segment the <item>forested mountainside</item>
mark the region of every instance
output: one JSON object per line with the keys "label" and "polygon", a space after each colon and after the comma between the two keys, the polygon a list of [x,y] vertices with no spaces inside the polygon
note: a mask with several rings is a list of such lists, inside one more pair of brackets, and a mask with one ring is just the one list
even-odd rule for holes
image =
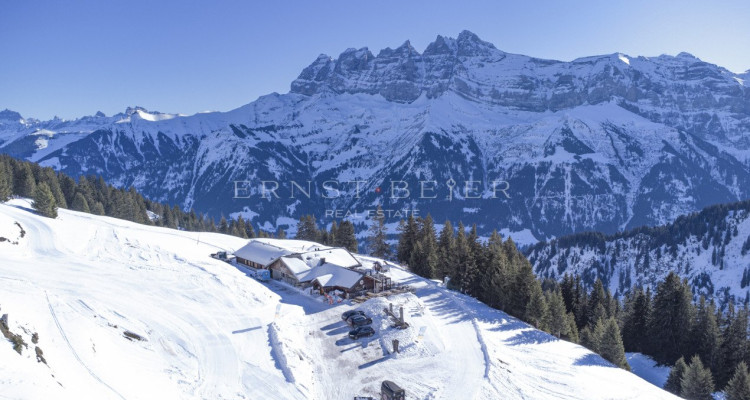
{"label": "forested mountainside", "polygon": [[561,237],[547,242],[541,242],[526,251],[538,275],[558,279],[565,274],[580,275],[588,286],[598,278],[614,292],[624,293],[633,286],[652,287],[672,270],[690,281],[695,295],[715,296],[722,304],[730,295],[743,302],[748,294],[750,282],[750,200],[734,203],[711,206],[699,212],[677,218],[673,223],[654,227],[642,227],[611,235],[596,233],[583,233]]}

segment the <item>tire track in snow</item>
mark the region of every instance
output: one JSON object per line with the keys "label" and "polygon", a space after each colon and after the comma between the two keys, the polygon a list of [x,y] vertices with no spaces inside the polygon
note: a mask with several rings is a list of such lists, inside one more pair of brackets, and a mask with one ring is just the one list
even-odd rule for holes
{"label": "tire track in snow", "polygon": [[[473,310],[464,303],[469,299],[464,299],[456,293],[447,291],[446,294],[450,295],[454,303],[460,307],[467,315],[471,316],[471,321],[484,358],[485,369],[484,378],[497,393],[507,393],[510,389],[523,398],[523,393],[520,387],[513,382],[512,379],[507,379],[500,382],[492,379],[490,375],[491,367],[494,366],[497,373],[497,366],[492,363],[488,347],[482,334],[476,314],[476,310]],[[507,368],[500,366],[499,370],[511,371]],[[478,302],[478,300],[471,298],[472,299]]]}
{"label": "tire track in snow", "polygon": [[491,362],[489,352],[485,341],[477,322],[475,312],[469,309],[464,302],[464,300],[459,298],[453,293],[448,292],[454,304],[456,304],[465,314],[471,318],[471,322],[484,359],[484,378],[489,380]]}
{"label": "tire track in snow", "polygon": [[[434,288],[422,289],[425,293],[417,294],[422,299],[431,298],[441,301],[445,304],[450,304],[453,310],[463,314],[465,321],[452,321],[457,316],[451,316],[437,310],[433,309],[434,305],[425,305],[435,317],[443,321],[444,325],[441,329],[441,334],[454,338],[464,338],[468,340],[457,340],[447,341],[445,351],[452,355],[453,361],[458,364],[463,363],[466,367],[456,372],[460,372],[451,377],[451,382],[447,382],[437,398],[454,399],[463,398],[474,399],[482,384],[480,382],[488,379],[489,366],[487,349],[480,337],[472,313],[468,312],[462,301],[452,294],[446,291],[439,291]],[[477,360],[476,364],[468,363],[466,357],[472,357]],[[473,333],[476,339],[476,343],[469,339]],[[484,364],[482,370],[480,363]],[[466,388],[471,388],[468,393]]]}
{"label": "tire track in snow", "polygon": [[476,332],[477,339],[480,345],[480,348],[483,354],[485,367],[484,378],[489,379],[491,361],[490,360],[489,354],[486,343],[484,339],[478,326],[476,318],[472,318],[471,322]]}
{"label": "tire track in snow", "polygon": [[57,317],[53,307],[49,299],[48,293],[45,290],[45,296],[52,316],[55,324],[57,327],[63,339],[71,351],[71,352],[75,358],[83,368],[87,370],[90,375],[97,381],[108,388],[122,400],[126,400],[126,398],[111,386],[105,382],[94,373],[82,360],[70,342]]}

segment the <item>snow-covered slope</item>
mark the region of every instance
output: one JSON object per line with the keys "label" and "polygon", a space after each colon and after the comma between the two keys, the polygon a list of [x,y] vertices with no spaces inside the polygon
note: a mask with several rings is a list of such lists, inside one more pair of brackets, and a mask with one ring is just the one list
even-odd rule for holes
{"label": "snow-covered slope", "polygon": [[[630,373],[614,367],[584,348],[553,338],[495,310],[398,269],[393,269],[395,280],[415,286],[416,293],[369,301],[359,306],[373,314],[377,336],[355,342],[345,337],[347,330],[339,315],[353,306],[348,304],[329,306],[280,283],[261,284],[233,266],[207,257],[218,249],[234,249],[244,244],[241,239],[215,234],[179,232],[63,210],[55,221],[31,213],[25,200],[0,205],[0,235],[12,240],[0,242],[0,309],[9,315],[10,330],[21,335],[28,345],[19,356],[5,340],[0,341],[0,397],[14,399],[48,398],[61,399],[346,399],[358,394],[376,396],[381,379],[393,379],[407,389],[409,399],[668,399],[674,397]],[[403,331],[390,328],[379,312],[389,301],[402,306],[412,327]],[[401,354],[389,354],[393,338],[401,339]],[[34,347],[42,349],[46,365],[35,360]],[[424,337],[419,338],[420,327],[425,327]],[[39,343],[30,341],[35,332]]]}
{"label": "snow-covered slope", "polygon": [[[420,53],[407,42],[395,49],[387,48],[375,55],[366,48],[346,50],[336,58],[321,55],[292,82],[289,94],[270,94],[233,111],[185,116],[155,113],[136,107],[110,118],[101,114],[72,121],[30,121],[11,111],[0,113],[0,151],[58,168],[72,175],[96,173],[115,185],[134,186],[151,198],[224,215],[241,212],[266,230],[284,226],[291,233],[300,215],[311,213],[328,223],[327,209],[364,213],[378,203],[391,210],[416,209],[438,221],[450,220],[477,223],[481,234],[496,228],[521,233],[537,240],[591,229],[612,233],[627,227],[662,224],[711,204],[750,198],[750,92],[745,78],[683,52],[677,56],[633,57],[618,53],[559,62],[503,52],[467,31],[454,38],[439,37]],[[279,182],[278,198],[261,198],[260,184],[262,180]],[[407,181],[411,194],[406,198],[392,199],[391,181]],[[249,191],[241,190],[237,199],[234,181],[248,181]],[[292,180],[310,194],[292,196]],[[342,182],[333,191],[325,192],[325,181]],[[494,181],[509,194],[492,190]],[[425,191],[419,181],[433,181]],[[403,214],[389,219],[395,223]]]}

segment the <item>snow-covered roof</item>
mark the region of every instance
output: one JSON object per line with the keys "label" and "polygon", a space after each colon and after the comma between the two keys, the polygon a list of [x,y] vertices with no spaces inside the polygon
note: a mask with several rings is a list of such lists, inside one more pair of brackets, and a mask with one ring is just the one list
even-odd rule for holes
{"label": "snow-covered roof", "polygon": [[252,241],[264,243],[279,248],[287,250],[292,254],[295,253],[305,253],[311,251],[325,249],[330,249],[333,247],[322,245],[322,244],[310,241],[287,239],[281,239],[260,238],[256,239],[252,239]]}
{"label": "snow-covered roof", "polygon": [[312,267],[325,263],[337,265],[341,267],[354,267],[360,265],[359,261],[348,251],[342,248],[329,248],[331,247],[313,251],[309,251],[301,254],[302,259],[309,265]]}
{"label": "snow-covered roof", "polygon": [[358,281],[362,279],[363,275],[355,271],[335,265],[327,263],[312,269],[307,273],[300,277],[300,282],[311,282],[316,279],[320,285],[326,287],[338,286],[344,288],[350,288],[356,285]]}
{"label": "snow-covered roof", "polygon": [[296,257],[282,257],[281,260],[287,267],[291,272],[298,276],[308,272],[312,268],[302,260]]}
{"label": "snow-covered roof", "polygon": [[294,252],[267,242],[262,239],[254,239],[241,248],[235,251],[234,255],[241,258],[266,266],[270,264],[280,257],[295,253]]}
{"label": "snow-covered roof", "polygon": [[369,256],[359,255],[361,254],[357,254],[353,256],[359,261],[363,268],[370,269],[375,269],[375,265],[376,263],[380,264],[381,268],[388,269],[392,266],[398,266],[398,264],[382,259]]}
{"label": "snow-covered roof", "polygon": [[341,267],[354,267],[362,265],[347,249],[325,246],[315,242],[297,240],[275,239],[251,239],[249,243],[235,252],[235,256],[266,266],[281,257],[297,254],[302,258],[296,261],[291,261],[297,257],[289,257],[288,263],[285,261],[290,270],[302,272],[326,263],[337,265]]}

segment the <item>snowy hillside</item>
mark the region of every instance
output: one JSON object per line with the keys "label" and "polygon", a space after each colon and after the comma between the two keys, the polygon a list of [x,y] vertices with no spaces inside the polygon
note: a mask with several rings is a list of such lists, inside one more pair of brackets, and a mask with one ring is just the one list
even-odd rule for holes
{"label": "snowy hillside", "polygon": [[[268,95],[235,110],[186,116],[153,112],[136,107],[111,117],[100,114],[71,121],[35,121],[8,110],[0,114],[0,152],[36,161],[74,175],[101,174],[110,183],[120,186],[132,185],[151,199],[179,204],[219,216],[241,213],[268,231],[281,227],[292,233],[300,215],[314,213],[319,221],[332,222],[325,209],[365,213],[379,203],[387,210],[418,209],[423,216],[429,212],[438,223],[448,219],[477,225],[483,235],[498,227],[534,241],[591,229],[611,233],[628,227],[663,224],[709,205],[750,198],[750,99],[744,77],[685,53],[676,56],[634,57],[616,53],[560,62],[507,53],[465,31],[456,38],[437,37],[421,54],[408,43],[374,53],[366,48],[346,50],[336,58],[321,54],[291,83],[290,93]],[[262,198],[261,181],[278,181],[278,198]],[[403,198],[392,198],[393,193],[391,181],[406,181],[411,192]],[[293,195],[291,180],[299,183],[310,196]],[[419,181],[436,181],[423,192]],[[237,197],[235,181],[245,181]]]}
{"label": "snowy hillside", "polygon": [[651,228],[641,228],[608,236],[597,233],[585,233],[563,237],[546,243],[540,243],[528,250],[528,255],[538,276],[559,279],[565,274],[581,276],[586,284],[590,285],[598,278],[614,293],[623,293],[634,286],[652,287],[672,271],[688,279],[696,295],[715,296],[722,306],[731,295],[738,301],[743,301],[750,291],[750,201],[708,207],[700,212],[678,218],[674,223]]}
{"label": "snowy hillside", "polygon": [[[613,366],[581,347],[555,339],[500,312],[395,268],[395,280],[415,286],[416,293],[371,300],[358,306],[372,314],[377,336],[355,342],[345,337],[347,330],[339,315],[353,305],[330,306],[279,283],[261,284],[236,267],[207,257],[219,249],[234,250],[245,243],[240,239],[216,234],[190,233],[139,225],[114,219],[61,210],[58,220],[43,219],[29,211],[27,201],[16,200],[0,205],[0,236],[9,240],[0,241],[0,314],[9,314],[9,329],[27,343],[19,356],[8,341],[0,341],[0,398],[109,399],[349,399],[358,394],[376,396],[382,379],[392,379],[405,387],[408,399],[664,399],[675,398],[632,374]],[[380,311],[389,301],[403,306],[412,328],[402,331],[389,328]],[[389,354],[391,340],[401,339],[401,354]],[[37,361],[36,348],[41,349],[46,364]],[[420,327],[426,327],[423,339],[418,337]]]}

